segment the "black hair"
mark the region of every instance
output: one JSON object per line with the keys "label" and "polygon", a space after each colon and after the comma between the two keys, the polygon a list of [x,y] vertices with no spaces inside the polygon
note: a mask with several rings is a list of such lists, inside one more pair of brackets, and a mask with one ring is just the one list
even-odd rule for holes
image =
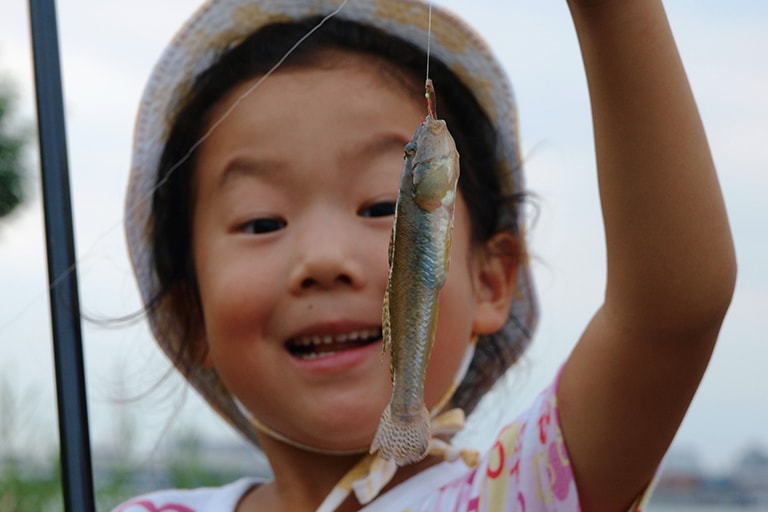
{"label": "black hair", "polygon": [[[320,18],[311,18],[300,22],[280,23],[266,26],[232,47],[224,50],[222,57],[198,78],[183,103],[177,106],[175,120],[161,158],[152,208],[152,257],[160,285],[159,293],[149,307],[162,309],[173,317],[180,331],[173,334],[183,341],[177,348],[175,364],[186,374],[200,357],[203,335],[202,314],[191,250],[191,222],[193,205],[195,154],[186,155],[204,133],[210,109],[236,86],[256,77],[265,75],[289,50],[297,41],[318,25]],[[461,171],[458,188],[469,210],[471,246],[481,247],[500,231],[509,231],[519,238],[517,216],[523,196],[508,197],[501,193],[499,163],[496,158],[496,131],[468,88],[441,62],[432,58],[430,76],[438,88],[439,116],[445,120],[455,140],[460,156]],[[330,50],[342,50],[380,58],[411,79],[423,77],[426,59],[425,53],[411,44],[374,28],[334,18],[326,22],[291,54],[282,65],[286,67],[318,66]],[[530,333],[522,331],[512,311],[506,326],[496,334],[480,337],[468,374],[452,398],[453,405],[470,412],[485,393],[521,355]],[[526,257],[518,252],[524,244],[517,244],[509,256],[517,259]]]}

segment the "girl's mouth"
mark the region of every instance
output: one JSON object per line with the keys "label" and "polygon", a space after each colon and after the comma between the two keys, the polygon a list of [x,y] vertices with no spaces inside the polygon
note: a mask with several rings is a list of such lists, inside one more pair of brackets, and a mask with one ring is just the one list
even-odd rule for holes
{"label": "girl's mouth", "polygon": [[363,330],[337,334],[313,335],[296,337],[286,342],[286,347],[290,354],[299,359],[305,360],[321,358],[330,356],[342,351],[363,347],[381,340],[382,336],[382,332],[380,328],[372,328]]}

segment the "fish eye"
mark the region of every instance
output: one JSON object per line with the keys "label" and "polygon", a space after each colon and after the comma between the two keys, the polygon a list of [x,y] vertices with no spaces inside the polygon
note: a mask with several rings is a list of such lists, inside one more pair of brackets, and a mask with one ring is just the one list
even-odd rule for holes
{"label": "fish eye", "polygon": [[404,149],[405,157],[410,157],[414,155],[416,153],[417,149],[417,144],[412,141],[407,144],[406,145]]}

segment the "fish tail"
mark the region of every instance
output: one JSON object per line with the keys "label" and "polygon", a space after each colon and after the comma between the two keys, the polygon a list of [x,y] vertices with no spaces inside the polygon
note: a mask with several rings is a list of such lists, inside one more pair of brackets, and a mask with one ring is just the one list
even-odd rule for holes
{"label": "fish tail", "polygon": [[384,411],[371,447],[371,454],[378,450],[381,457],[386,460],[394,459],[398,466],[402,466],[420,461],[428,455],[431,432],[431,420],[428,410],[424,406],[420,414],[412,415],[393,415],[389,405]]}

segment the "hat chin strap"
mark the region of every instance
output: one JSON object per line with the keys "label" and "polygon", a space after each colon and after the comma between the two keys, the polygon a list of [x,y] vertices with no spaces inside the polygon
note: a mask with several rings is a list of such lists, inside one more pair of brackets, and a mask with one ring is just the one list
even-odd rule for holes
{"label": "hat chin strap", "polygon": [[[390,482],[397,470],[394,460],[386,460],[380,457],[378,452],[369,453],[369,446],[349,449],[329,449],[308,445],[290,438],[273,429],[250,413],[237,399],[233,398],[235,403],[256,429],[272,438],[289,445],[309,452],[327,455],[340,455],[365,454],[362,458],[337,484],[316,512],[333,512],[347,497],[353,490],[360,504],[364,505],[376,498],[384,487]],[[474,335],[468,345],[459,368],[451,385],[431,410],[432,426],[432,435],[429,446],[429,454],[442,457],[447,461],[463,460],[468,466],[473,467],[477,464],[478,452],[472,449],[459,449],[437,437],[443,435],[451,436],[464,428],[465,412],[458,407],[441,413],[451,399],[468,370],[474,354],[477,339]]]}

